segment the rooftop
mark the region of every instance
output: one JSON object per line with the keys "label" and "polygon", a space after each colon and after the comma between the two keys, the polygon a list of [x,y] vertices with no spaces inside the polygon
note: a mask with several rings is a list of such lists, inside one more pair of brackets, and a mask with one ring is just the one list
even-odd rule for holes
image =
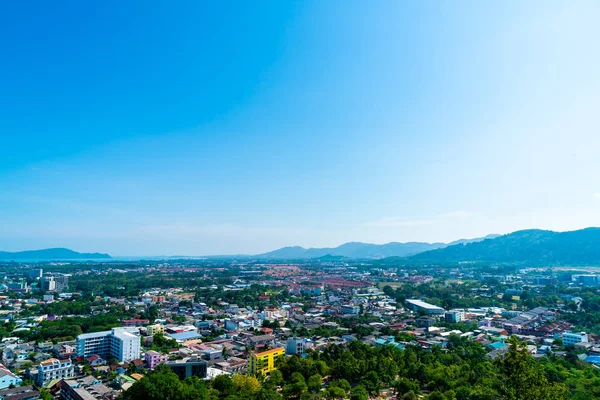
{"label": "rooftop", "polygon": [[411,304],[415,306],[420,307],[425,309],[436,310],[443,310],[441,307],[433,305],[417,299],[407,299],[406,301]]}
{"label": "rooftop", "polygon": [[254,354],[257,356],[264,356],[273,353],[282,351],[286,350],[282,347],[278,347],[280,348],[271,349],[263,352],[257,353]]}

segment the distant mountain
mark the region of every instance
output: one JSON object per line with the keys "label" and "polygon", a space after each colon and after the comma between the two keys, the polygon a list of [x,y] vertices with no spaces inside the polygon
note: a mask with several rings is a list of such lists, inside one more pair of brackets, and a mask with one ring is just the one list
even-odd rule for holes
{"label": "distant mountain", "polygon": [[30,250],[18,252],[8,252],[0,251],[0,260],[76,260],[99,259],[107,259],[111,258],[110,255],[101,253],[81,253],[65,248],[50,248],[52,249],[34,250]]}
{"label": "distant mountain", "polygon": [[[285,247],[277,250],[255,256],[258,258],[265,259],[312,259],[321,258],[326,256],[339,257],[344,257],[358,259],[378,259],[390,257],[406,257],[428,251],[446,247],[450,244],[440,243],[412,242],[403,243],[395,242],[380,245],[358,242],[349,242],[334,248],[305,248],[298,246]],[[483,240],[486,238],[478,238],[476,239],[462,239],[451,244],[464,243],[469,243]],[[490,235],[487,237],[494,237],[498,235]]]}
{"label": "distant mountain", "polygon": [[535,265],[600,265],[600,228],[589,228],[580,230],[567,232],[558,232],[542,230],[524,230],[473,243],[459,244],[429,251],[414,255],[409,258],[410,261],[435,263],[448,262],[466,262],[523,263]]}
{"label": "distant mountain", "polygon": [[468,239],[461,239],[448,243],[447,246],[451,246],[459,244],[466,244],[480,242],[486,239],[493,239],[498,237],[502,235],[496,234],[490,234],[482,238]]}

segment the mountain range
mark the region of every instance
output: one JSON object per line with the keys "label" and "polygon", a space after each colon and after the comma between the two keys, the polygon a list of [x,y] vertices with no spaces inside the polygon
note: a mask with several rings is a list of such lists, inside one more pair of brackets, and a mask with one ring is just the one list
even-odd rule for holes
{"label": "mountain range", "polygon": [[[504,235],[489,235],[483,238],[463,239],[448,243],[409,242],[405,243],[393,242],[381,245],[357,242],[350,242],[334,248],[305,248],[298,246],[285,247],[267,253],[251,256],[219,256],[219,258],[240,258],[260,260],[298,260],[319,259],[323,260],[358,259],[382,260],[389,263],[398,263],[432,264],[469,262],[522,264],[546,266],[555,265],[575,265],[600,266],[600,228],[587,228],[580,230],[565,232],[532,229],[519,231]],[[109,254],[97,253],[80,253],[64,248],[49,249],[14,252],[0,252],[0,260],[77,260],[110,259]]]}
{"label": "mountain range", "polygon": [[463,239],[448,243],[409,242],[405,243],[393,242],[382,245],[358,242],[349,242],[334,248],[306,248],[298,246],[291,246],[278,249],[267,253],[254,256],[261,259],[311,259],[320,258],[326,256],[339,256],[357,259],[378,259],[390,257],[407,257],[432,250],[444,248],[451,246],[476,242],[497,237],[498,235],[489,235],[483,238],[467,239]]}
{"label": "mountain range", "polygon": [[587,228],[580,230],[565,232],[557,232],[545,230],[523,230],[504,235],[491,239],[427,251],[412,256],[407,259],[414,262],[438,263],[443,262],[478,262],[501,263],[526,263],[534,265],[600,265],[600,228]]}
{"label": "mountain range", "polygon": [[0,251],[0,260],[80,260],[103,259],[107,259],[111,258],[110,255],[101,253],[81,253],[65,248],[49,248],[51,249],[35,250],[31,250],[16,252],[10,252]]}

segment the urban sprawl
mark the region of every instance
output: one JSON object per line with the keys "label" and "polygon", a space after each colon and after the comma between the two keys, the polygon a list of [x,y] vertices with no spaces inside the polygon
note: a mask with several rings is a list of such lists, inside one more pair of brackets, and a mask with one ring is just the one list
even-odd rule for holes
{"label": "urban sprawl", "polygon": [[[110,400],[125,397],[142,380],[172,371],[182,382],[201,382],[206,398],[249,397],[263,393],[264,398],[399,398],[486,399],[485,393],[475,398],[480,376],[460,377],[453,364],[487,365],[501,369],[503,360],[514,346],[543,365],[552,362],[571,374],[589,375],[590,382],[570,383],[569,376],[552,378],[545,369],[548,383],[560,383],[577,392],[579,385],[599,384],[600,361],[600,272],[566,268],[499,267],[491,265],[414,266],[324,261],[297,263],[240,262],[217,260],[189,260],[164,262],[42,263],[2,263],[1,332],[0,399]],[[381,360],[370,365],[342,361],[352,355]],[[451,380],[455,372],[457,384],[439,382],[436,372]],[[592,387],[579,398],[599,393]],[[469,386],[469,395],[460,396],[462,386]],[[414,357],[414,369],[404,358]],[[394,366],[381,367],[389,358]],[[461,361],[442,361],[451,356]]]}

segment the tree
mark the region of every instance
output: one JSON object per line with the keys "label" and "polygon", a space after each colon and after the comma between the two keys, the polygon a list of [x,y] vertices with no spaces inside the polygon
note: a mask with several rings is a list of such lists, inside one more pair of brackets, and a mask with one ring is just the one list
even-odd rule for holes
{"label": "tree", "polygon": [[514,337],[510,337],[507,341],[509,344],[509,349],[505,357],[497,359],[496,364],[502,373],[501,378],[500,392],[503,398],[509,400],[559,400],[564,399],[568,390],[565,385],[557,383],[550,383],[544,375],[543,371],[532,356],[529,353],[526,346]]}
{"label": "tree", "polygon": [[283,387],[282,392],[285,398],[290,399],[298,399],[303,393],[307,391],[307,386],[303,381],[301,382],[297,382],[286,385]]}
{"label": "tree", "polygon": [[394,289],[391,286],[387,285],[383,287],[383,290],[384,294],[391,298],[393,298],[395,297],[395,293]]}
{"label": "tree", "polygon": [[242,374],[237,374],[232,377],[233,384],[237,390],[245,393],[245,394],[258,392],[262,388],[257,378],[253,376]]}
{"label": "tree", "polygon": [[322,386],[322,376],[318,374],[317,374],[310,376],[307,383],[308,389],[313,392],[318,392],[321,390]]}
{"label": "tree", "polygon": [[53,400],[54,398],[51,394],[47,389],[41,389],[39,398],[42,400]]}
{"label": "tree", "polygon": [[334,387],[329,387],[327,390],[327,397],[330,399],[342,399],[346,398],[347,392],[341,388],[333,386]]}
{"label": "tree", "polygon": [[401,399],[404,400],[418,400],[418,399],[417,395],[412,392],[407,392],[409,393],[404,394]]}
{"label": "tree", "polygon": [[409,392],[418,393],[420,392],[420,387],[419,383],[403,377],[394,383],[394,388],[398,395],[403,395]]}
{"label": "tree", "polygon": [[290,381],[293,383],[305,383],[305,379],[303,375],[299,372],[293,372],[290,377]]}
{"label": "tree", "polygon": [[263,384],[263,388],[272,390],[279,386],[283,384],[284,382],[283,376],[280,370],[273,370],[269,375],[264,381]]}
{"label": "tree", "polygon": [[425,398],[428,400],[447,400],[445,396],[441,393],[439,391],[435,391]]}
{"label": "tree", "polygon": [[350,391],[351,387],[350,383],[345,379],[339,379],[341,380],[331,382],[330,387],[338,387],[345,391],[346,392]]}
{"label": "tree", "polygon": [[212,387],[220,392],[223,397],[230,395],[235,393],[235,387],[233,382],[231,378],[227,375],[218,375],[212,382]]}
{"label": "tree", "polygon": [[254,399],[255,400],[282,400],[282,396],[277,392],[273,390],[266,389],[262,389],[257,393],[255,394]]}
{"label": "tree", "polygon": [[358,385],[353,388],[352,389],[350,395],[350,400],[368,400],[369,396],[367,391],[364,386],[360,385]]}
{"label": "tree", "polygon": [[378,394],[380,390],[380,379],[378,375],[375,371],[369,371],[361,380],[361,384],[365,387],[369,394]]}
{"label": "tree", "polygon": [[127,391],[123,393],[123,400],[160,400],[167,399],[190,400],[208,400],[208,392],[203,382],[197,378],[180,381],[177,375],[168,367],[160,364],[155,370],[148,373],[144,378],[139,381],[134,383]]}

